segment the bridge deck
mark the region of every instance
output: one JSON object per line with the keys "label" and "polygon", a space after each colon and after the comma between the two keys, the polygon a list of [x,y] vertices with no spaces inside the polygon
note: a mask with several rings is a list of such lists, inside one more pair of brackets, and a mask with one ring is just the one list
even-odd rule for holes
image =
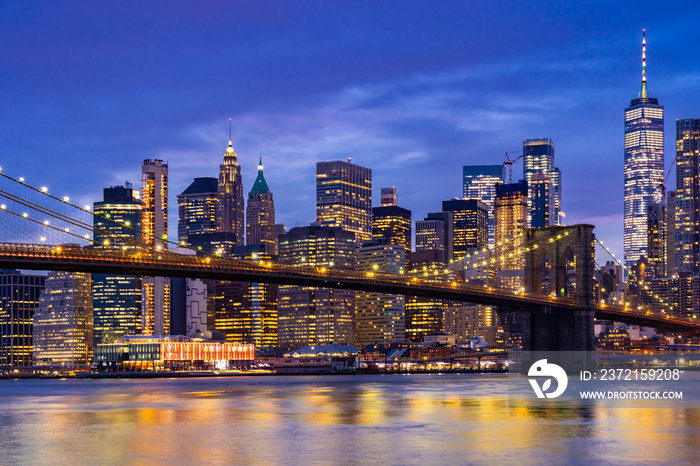
{"label": "bridge deck", "polygon": [[[0,268],[11,268],[37,270],[55,270],[143,276],[162,276],[209,279],[334,288],[441,299],[512,308],[524,311],[540,309],[545,306],[554,311],[572,311],[581,309],[573,299],[496,289],[489,287],[431,277],[355,271],[328,267],[300,266],[262,261],[244,260],[210,256],[187,256],[164,251],[154,251],[84,248],[0,243]],[[596,317],[671,330],[700,332],[700,323],[679,317],[618,306],[600,305],[594,309]]]}

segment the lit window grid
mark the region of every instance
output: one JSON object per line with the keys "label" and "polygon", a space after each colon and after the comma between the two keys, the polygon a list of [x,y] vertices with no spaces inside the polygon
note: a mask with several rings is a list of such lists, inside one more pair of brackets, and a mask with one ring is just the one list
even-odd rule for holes
{"label": "lit window grid", "polygon": [[625,110],[624,212],[624,262],[627,267],[631,267],[642,255],[647,256],[647,210],[650,205],[663,202],[662,186],[664,179],[663,116],[663,106],[647,103],[641,103]]}

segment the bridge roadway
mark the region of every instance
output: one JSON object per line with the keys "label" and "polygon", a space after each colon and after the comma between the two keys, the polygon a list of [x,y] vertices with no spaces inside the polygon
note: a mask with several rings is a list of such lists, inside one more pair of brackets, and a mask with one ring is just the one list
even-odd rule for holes
{"label": "bridge roadway", "polygon": [[[244,260],[211,256],[188,256],[162,251],[105,249],[0,243],[0,268],[15,269],[64,271],[147,276],[180,277],[333,288],[433,298],[503,307],[529,312],[546,310],[554,312],[582,310],[573,299],[496,289],[489,287],[422,276],[365,272],[323,267],[290,265],[259,260]],[[600,305],[594,310],[597,318],[647,326],[686,333],[700,333],[700,323],[683,318],[620,306]]]}

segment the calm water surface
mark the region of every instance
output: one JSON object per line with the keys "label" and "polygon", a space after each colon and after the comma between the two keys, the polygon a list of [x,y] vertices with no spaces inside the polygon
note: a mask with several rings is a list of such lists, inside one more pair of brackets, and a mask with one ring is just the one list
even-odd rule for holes
{"label": "calm water surface", "polygon": [[700,409],[615,408],[577,405],[569,401],[545,407],[531,405],[526,399],[508,401],[505,375],[453,374],[406,375],[246,377],[191,379],[99,380],[0,380],[0,464],[345,464],[604,464],[649,464],[657,462],[696,464],[700,461]]}

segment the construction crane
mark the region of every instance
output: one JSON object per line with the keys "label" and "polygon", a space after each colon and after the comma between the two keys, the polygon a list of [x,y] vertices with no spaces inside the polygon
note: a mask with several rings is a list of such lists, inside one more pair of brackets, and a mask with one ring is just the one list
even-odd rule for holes
{"label": "construction crane", "polygon": [[666,202],[665,201],[666,195],[666,185],[672,169],[673,168],[677,158],[677,155],[670,164],[665,177],[662,183],[656,187],[661,189],[662,196],[662,203]]}
{"label": "construction crane", "polygon": [[509,171],[508,182],[509,184],[512,183],[512,165],[533,150],[533,148],[530,148],[525,152],[521,154],[516,158],[515,159],[511,159],[508,153],[509,152],[505,152],[506,156],[506,160],[505,160],[502,165],[504,168],[507,164],[508,166],[508,173]]}

